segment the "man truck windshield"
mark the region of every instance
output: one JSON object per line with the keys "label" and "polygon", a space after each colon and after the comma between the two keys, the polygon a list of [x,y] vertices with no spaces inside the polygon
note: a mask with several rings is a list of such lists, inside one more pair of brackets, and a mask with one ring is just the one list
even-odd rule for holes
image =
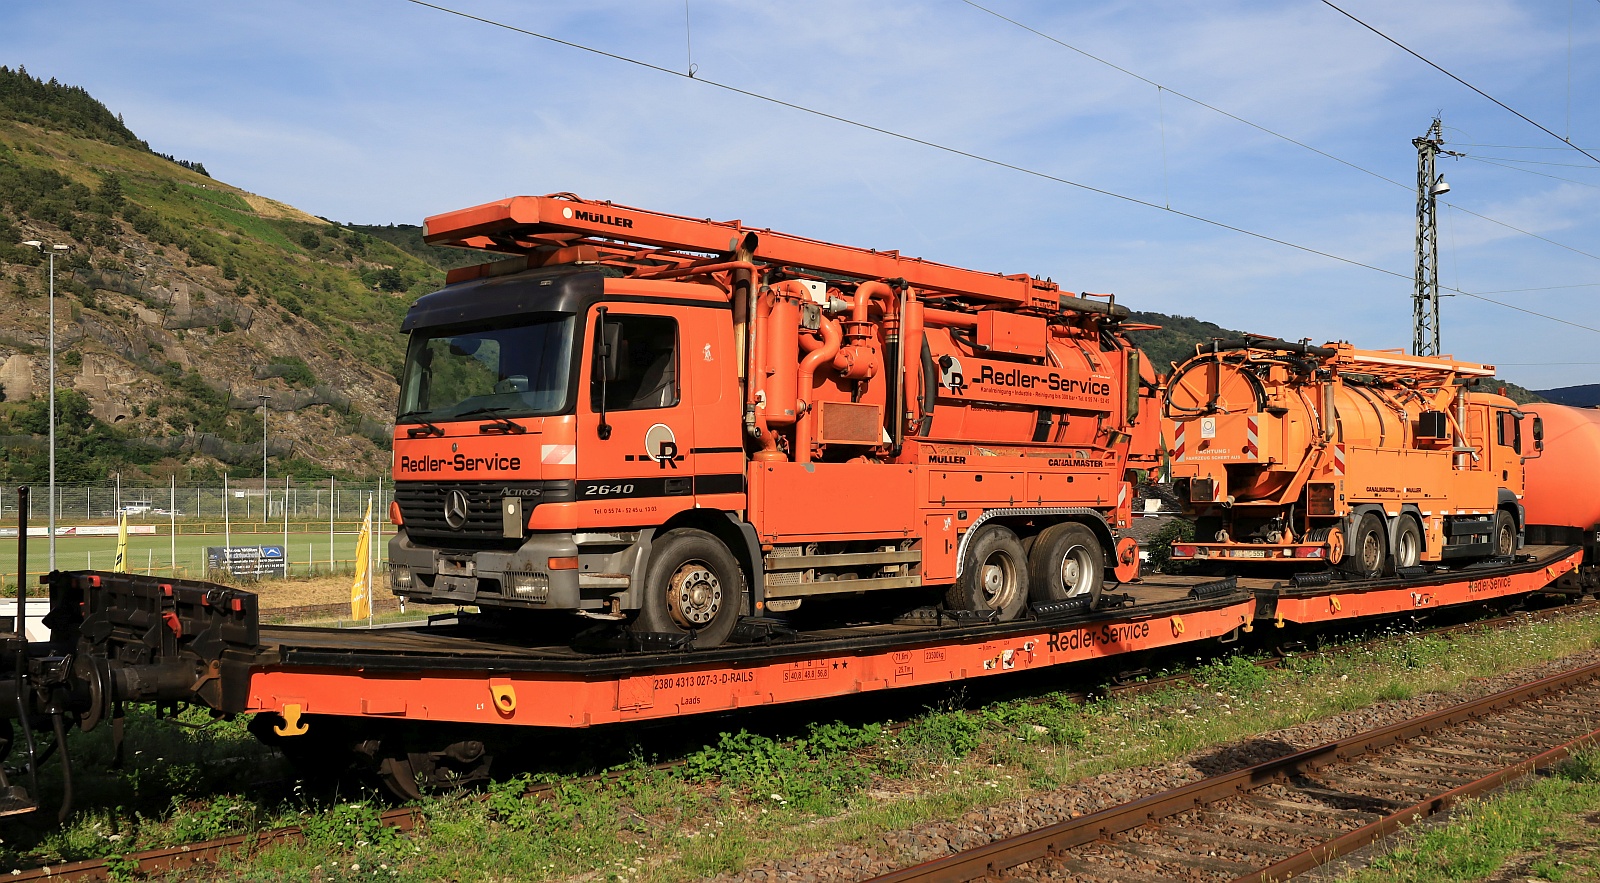
{"label": "man truck windshield", "polygon": [[463,416],[489,414],[498,417],[534,416],[560,413],[567,406],[573,327],[573,316],[553,316],[511,325],[472,328],[418,329],[412,333],[407,352],[398,423],[449,421]]}

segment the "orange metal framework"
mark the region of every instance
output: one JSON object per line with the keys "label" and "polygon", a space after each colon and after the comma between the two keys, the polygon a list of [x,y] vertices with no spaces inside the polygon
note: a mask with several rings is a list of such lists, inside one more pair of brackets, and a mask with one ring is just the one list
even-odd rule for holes
{"label": "orange metal framework", "polygon": [[[1028,276],[974,271],[900,255],[898,251],[875,251],[744,226],[740,221],[709,221],[602,202],[586,201],[568,192],[537,197],[520,196],[429,217],[423,226],[427,243],[527,255],[530,267],[578,258],[632,269],[636,277],[647,278],[714,271],[733,254],[743,251],[768,264],[787,265],[863,279],[901,279],[919,290],[924,299],[947,295],[1016,308],[1060,309],[1058,284]],[[464,281],[489,271],[477,266],[452,271],[449,282]]]}

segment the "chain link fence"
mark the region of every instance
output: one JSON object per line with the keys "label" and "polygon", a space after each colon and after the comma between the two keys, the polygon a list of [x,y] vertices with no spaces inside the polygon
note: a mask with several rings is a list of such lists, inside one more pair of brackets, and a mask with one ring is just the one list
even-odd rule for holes
{"label": "chain link fence", "polygon": [[[130,524],[179,522],[189,524],[229,521],[252,522],[299,521],[360,521],[370,498],[376,515],[387,519],[387,505],[393,490],[388,482],[351,483],[334,480],[317,483],[302,483],[281,479],[269,480],[264,488],[260,479],[221,484],[140,486],[114,483],[74,484],[56,483],[56,516],[58,525],[99,524],[117,523],[119,513],[127,513]],[[47,523],[49,487],[43,482],[31,485],[29,523],[36,527]],[[17,485],[0,485],[0,525],[10,526],[17,521]]]}
{"label": "chain link fence", "polygon": [[[388,482],[298,482],[282,479],[270,480],[264,488],[260,480],[213,484],[58,483],[56,487],[57,566],[63,569],[111,569],[120,514],[126,514],[130,530],[128,564],[131,571],[195,578],[218,575],[207,573],[207,548],[230,546],[282,546],[290,577],[316,577],[353,573],[357,540],[370,502],[374,534],[370,557],[375,580],[386,571],[387,538],[392,531],[387,514],[394,487]],[[0,485],[0,595],[14,594],[19,567],[29,580],[49,571],[47,527],[50,495],[47,484],[30,484],[28,523],[30,538],[26,567],[17,562],[16,528],[20,521],[18,485]]]}

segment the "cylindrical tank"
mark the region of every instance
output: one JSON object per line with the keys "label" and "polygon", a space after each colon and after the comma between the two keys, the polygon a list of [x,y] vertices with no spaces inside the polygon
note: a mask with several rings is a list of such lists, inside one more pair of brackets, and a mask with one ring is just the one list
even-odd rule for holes
{"label": "cylindrical tank", "polygon": [[1600,523],[1600,410],[1541,403],[1523,406],[1523,410],[1542,418],[1544,451],[1535,451],[1528,425],[1524,425],[1523,454],[1530,458],[1525,461],[1525,495],[1523,500],[1528,524],[1573,526],[1586,529]]}
{"label": "cylindrical tank", "polygon": [[765,318],[763,368],[767,375],[764,382],[766,423],[771,426],[790,426],[796,421],[797,383],[797,368],[799,360],[799,335],[800,317],[798,301],[782,296],[772,296],[764,306],[770,311]]}

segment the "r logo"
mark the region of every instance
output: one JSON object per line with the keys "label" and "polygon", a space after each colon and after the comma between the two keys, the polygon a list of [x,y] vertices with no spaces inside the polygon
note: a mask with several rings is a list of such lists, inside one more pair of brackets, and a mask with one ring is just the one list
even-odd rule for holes
{"label": "r logo", "polygon": [[677,461],[681,458],[674,434],[670,428],[664,424],[659,423],[651,426],[647,432],[644,441],[647,456],[657,461],[660,469],[678,469]]}

